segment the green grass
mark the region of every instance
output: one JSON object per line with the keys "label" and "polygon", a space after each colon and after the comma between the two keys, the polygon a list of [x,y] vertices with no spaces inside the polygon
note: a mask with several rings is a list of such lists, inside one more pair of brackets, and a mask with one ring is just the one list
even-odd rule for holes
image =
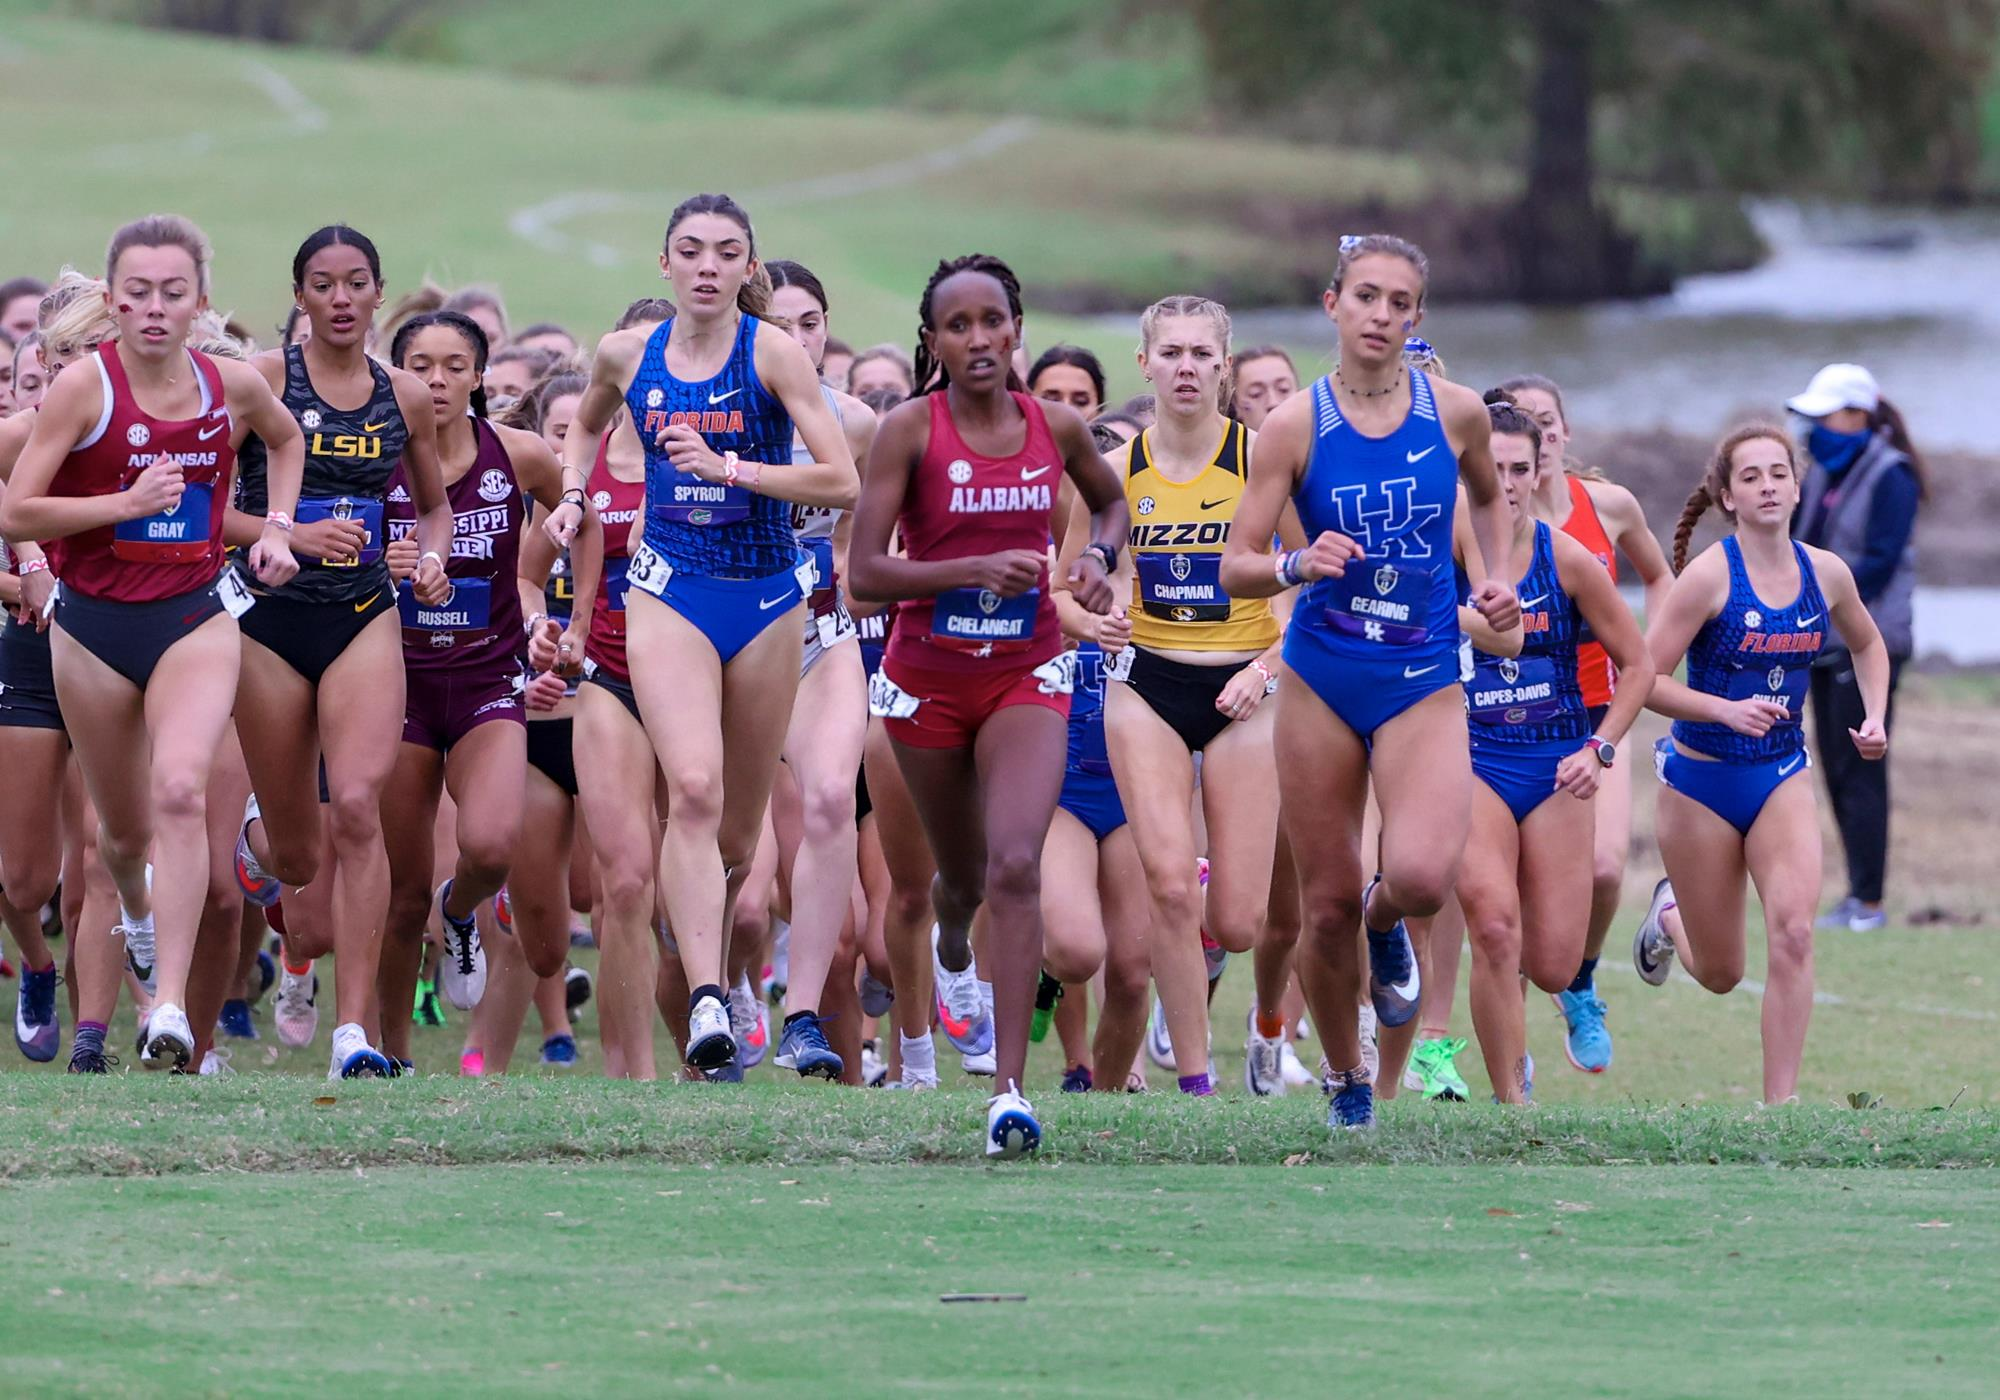
{"label": "green grass", "polygon": [[[524,1394],[707,1390],[873,1393],[1319,1395],[1355,1392],[1489,1394],[1535,1382],[1580,1394],[1990,1394],[1990,1300],[2000,1283],[2000,1195],[1993,1175],[1693,1169],[1388,1168],[1331,1175],[1278,1168],[1099,1168],[1080,1182],[1067,1164],[951,1171],[845,1165],[684,1167],[625,1164],[46,1182],[0,1188],[6,1226],[0,1309],[9,1324],[8,1390],[17,1394],[146,1395],[165,1383],[192,1394]],[[943,1304],[954,1292],[1026,1294],[1024,1303]]]}

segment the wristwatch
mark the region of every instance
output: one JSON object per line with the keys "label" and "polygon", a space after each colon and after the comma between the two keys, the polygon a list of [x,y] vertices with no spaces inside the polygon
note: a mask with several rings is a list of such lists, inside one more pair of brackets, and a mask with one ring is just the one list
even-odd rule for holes
{"label": "wristwatch", "polygon": [[1616,748],[1612,743],[1594,735],[1585,740],[1585,746],[1591,750],[1603,768],[1608,769],[1613,766],[1616,756]]}

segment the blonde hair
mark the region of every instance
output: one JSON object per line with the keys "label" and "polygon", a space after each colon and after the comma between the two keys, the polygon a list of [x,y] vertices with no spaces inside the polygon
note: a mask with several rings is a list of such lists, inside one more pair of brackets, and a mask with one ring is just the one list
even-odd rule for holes
{"label": "blonde hair", "polygon": [[45,362],[67,364],[88,354],[100,344],[117,339],[117,328],[108,304],[107,283],[65,265],[52,288],[42,298],[38,312]]}
{"label": "blonde hair", "polygon": [[212,257],[212,248],[204,233],[191,221],[179,215],[156,214],[125,224],[113,235],[106,253],[106,278],[108,282],[122,254],[132,248],[177,247],[188,253],[196,265],[199,291],[205,296],[209,288],[209,264]]}
{"label": "blonde hair", "polygon": [[187,344],[189,349],[211,357],[244,360],[248,359],[248,351],[244,343],[232,330],[226,317],[211,309],[198,314],[191,328]]}
{"label": "blonde hair", "polygon": [[1139,320],[1140,342],[1138,349],[1142,355],[1148,350],[1159,322],[1169,316],[1204,317],[1210,321],[1220,338],[1223,355],[1227,360],[1231,342],[1231,319],[1225,307],[1219,302],[1193,294],[1178,294],[1158,300],[1143,311]]}

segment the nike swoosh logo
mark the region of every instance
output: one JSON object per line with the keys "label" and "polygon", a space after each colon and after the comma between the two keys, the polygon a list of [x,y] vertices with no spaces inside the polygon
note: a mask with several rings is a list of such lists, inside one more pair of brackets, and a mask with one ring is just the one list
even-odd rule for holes
{"label": "nike swoosh logo", "polygon": [[1519,605],[1522,609],[1526,609],[1534,607],[1545,601],[1548,595],[1540,595],[1533,599],[1521,602]]}
{"label": "nike swoosh logo", "polygon": [[1026,481],[1033,481],[1053,469],[1049,466],[1044,466],[1033,470],[1023,467],[1021,471],[1021,480]]}
{"label": "nike swoosh logo", "polygon": [[362,430],[365,433],[376,433],[386,426],[387,420],[381,422],[373,423],[363,423]]}
{"label": "nike swoosh logo", "polygon": [[1419,452],[1406,452],[1406,460],[1407,464],[1413,464],[1421,460],[1435,450],[1435,444]]}
{"label": "nike swoosh logo", "polygon": [[1404,667],[1404,678],[1411,679],[1419,678],[1439,668],[1439,663],[1421,668]]}
{"label": "nike swoosh logo", "polygon": [[1785,765],[1781,765],[1778,771],[1779,777],[1786,777],[1796,770],[1804,762],[1804,754],[1795,757]]}
{"label": "nike swoosh logo", "polygon": [[710,394],[708,401],[710,405],[719,404],[741,393],[743,388],[739,388],[720,395]]}
{"label": "nike swoosh logo", "polygon": [[779,595],[778,597],[768,600],[759,600],[759,610],[769,610],[786,602],[790,595]]}
{"label": "nike swoosh logo", "polygon": [[1388,985],[1387,990],[1393,995],[1405,1001],[1412,999],[1416,991],[1418,983],[1417,977],[1413,976],[1400,983]]}
{"label": "nike swoosh logo", "polygon": [[228,425],[224,423],[209,429],[198,432],[198,440],[206,441],[226,430]]}
{"label": "nike swoosh logo", "polygon": [[1806,627],[1819,620],[1821,614],[1815,613],[1809,617],[1798,619],[1796,626],[1800,628]]}
{"label": "nike swoosh logo", "polygon": [[1228,497],[1213,501],[1207,501],[1205,500],[1200,503],[1201,510],[1210,510],[1238,499],[1234,497]]}
{"label": "nike swoosh logo", "polygon": [[362,602],[354,605],[353,609],[356,614],[364,612],[371,607],[376,599],[372,596]]}

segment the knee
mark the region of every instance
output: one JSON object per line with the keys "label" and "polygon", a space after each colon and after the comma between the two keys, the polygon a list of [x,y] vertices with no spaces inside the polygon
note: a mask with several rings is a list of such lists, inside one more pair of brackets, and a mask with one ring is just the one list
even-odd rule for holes
{"label": "knee", "polygon": [[675,769],[668,774],[668,798],[671,821],[687,829],[714,830],[720,826],[723,807],[723,787],[720,773],[697,768]]}
{"label": "knee", "polygon": [[1024,844],[1016,848],[992,851],[989,856],[985,873],[987,897],[997,902],[1038,904],[1041,891],[1041,866],[1039,849]]}
{"label": "knee", "polygon": [[1397,906],[1404,916],[1428,917],[1438,912],[1452,893],[1452,882],[1446,869],[1441,865],[1428,865],[1407,869],[1385,878]]}
{"label": "knee", "polygon": [[1129,1007],[1143,1004],[1150,984],[1150,965],[1141,946],[1128,952],[1113,952],[1107,958],[1105,966],[1105,998],[1107,1003]]}
{"label": "knee", "polygon": [[889,920],[902,928],[920,927],[930,924],[933,913],[929,891],[925,888],[905,886],[899,883],[891,889],[888,911]]}
{"label": "knee", "polygon": [[1086,929],[1079,927],[1068,929],[1065,936],[1058,936],[1058,925],[1045,925],[1045,938],[1043,952],[1043,966],[1050,976],[1067,985],[1086,984],[1096,973],[1104,958],[1104,949],[1101,941],[1094,941]]}
{"label": "knee", "polygon": [[1720,995],[1732,991],[1742,980],[1744,969],[1741,958],[1732,958],[1726,962],[1718,961],[1698,967],[1689,968],[1697,983],[1710,992]]}
{"label": "knee", "polygon": [[1261,910],[1249,909],[1224,910],[1211,905],[1207,910],[1206,926],[1211,937],[1232,955],[1250,952],[1257,944],[1262,930]]}
{"label": "knee", "polygon": [[566,950],[558,944],[531,944],[524,940],[519,941],[527,966],[537,980],[548,978],[562,971],[566,961]]}
{"label": "knee", "polygon": [[1797,914],[1771,921],[1767,930],[1768,959],[1772,970],[1795,970],[1811,967],[1813,959],[1813,929],[1810,914]]}
{"label": "knee", "polygon": [[801,794],[802,837],[806,842],[818,843],[837,838],[855,828],[856,796],[854,784],[851,780],[845,783],[818,782],[804,789]]}
{"label": "knee", "polygon": [[1315,897],[1307,902],[1303,911],[1301,942],[1310,942],[1314,950],[1322,956],[1329,955],[1352,957],[1361,921],[1361,897],[1356,893]]}
{"label": "knee", "polygon": [[180,823],[206,820],[206,783],[191,773],[182,771],[159,774],[151,782],[151,798],[156,821]]}
{"label": "knee", "polygon": [[1538,989],[1550,993],[1561,991],[1573,981],[1581,964],[1581,957],[1572,944],[1572,953],[1567,956],[1553,950],[1524,950],[1521,957],[1521,970]]}
{"label": "knee", "polygon": [[1148,871],[1148,884],[1164,930],[1183,930],[1200,925],[1204,914],[1202,892],[1195,870],[1191,866],[1187,869],[1162,872]]}
{"label": "knee", "polygon": [[112,865],[127,866],[145,859],[151,847],[151,832],[144,830],[116,831],[100,826],[96,843],[99,857],[107,867]]}
{"label": "knee", "polygon": [[511,857],[514,843],[510,834],[494,832],[467,832],[461,836],[458,864],[472,882],[481,887],[497,887],[505,881],[511,865]]}
{"label": "knee", "polygon": [[[1510,975],[1520,969],[1522,961],[1522,929],[1518,913],[1507,911],[1467,911],[1467,934],[1475,959],[1484,964],[1495,966]],[[1573,967],[1564,979],[1565,984],[1576,971]]]}
{"label": "knee", "polygon": [[1623,884],[1625,869],[1625,851],[1614,849],[1599,849],[1594,855],[1593,870],[1593,894],[1595,898],[1615,902]]}
{"label": "knee", "polygon": [[650,863],[641,861],[615,860],[606,862],[600,867],[601,897],[609,922],[623,922],[635,917],[642,923],[650,922],[655,900],[655,885]]}
{"label": "knee", "polygon": [[328,826],[334,845],[344,852],[381,844],[381,794],[372,788],[344,787],[331,793],[331,801],[328,805]]}

